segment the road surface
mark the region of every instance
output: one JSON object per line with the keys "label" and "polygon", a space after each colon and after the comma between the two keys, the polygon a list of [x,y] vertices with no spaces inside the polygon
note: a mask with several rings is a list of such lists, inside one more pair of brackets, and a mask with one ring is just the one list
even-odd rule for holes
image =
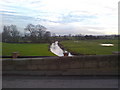
{"label": "road surface", "polygon": [[81,76],[3,76],[2,78],[3,80],[2,85],[3,83],[3,88],[118,88],[118,78],[116,77],[102,77],[84,76],[85,77]]}

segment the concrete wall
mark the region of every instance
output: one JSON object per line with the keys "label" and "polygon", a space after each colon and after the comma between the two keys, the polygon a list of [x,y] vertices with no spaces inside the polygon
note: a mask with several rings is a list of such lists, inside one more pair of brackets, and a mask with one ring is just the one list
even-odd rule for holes
{"label": "concrete wall", "polygon": [[2,63],[3,74],[14,74],[35,75],[117,75],[118,71],[118,56],[116,55],[108,55],[100,56],[95,55],[91,56],[84,56],[66,57],[60,57],[39,59],[19,59],[13,60],[11,59],[7,60],[3,60]]}

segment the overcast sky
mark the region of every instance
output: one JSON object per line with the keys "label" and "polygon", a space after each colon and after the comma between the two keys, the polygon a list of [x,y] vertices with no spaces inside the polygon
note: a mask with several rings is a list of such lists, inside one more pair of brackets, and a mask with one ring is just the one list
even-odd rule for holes
{"label": "overcast sky", "polygon": [[118,34],[118,1],[120,0],[0,0],[0,15],[3,17],[0,17],[0,18],[2,21],[0,29],[2,30],[2,26],[5,25],[9,25],[13,24],[17,25],[18,29],[19,30],[23,32],[23,27],[24,29],[27,24],[31,23],[37,25],[35,24],[40,24],[44,26],[50,31],[53,33],[60,34],[90,34],[94,35],[113,34]]}

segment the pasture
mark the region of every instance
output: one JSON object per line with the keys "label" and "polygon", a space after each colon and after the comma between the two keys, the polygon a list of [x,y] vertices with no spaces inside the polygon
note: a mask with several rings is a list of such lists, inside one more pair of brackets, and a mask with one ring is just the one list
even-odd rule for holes
{"label": "pasture", "polygon": [[[63,41],[59,43],[62,44],[64,48],[71,52],[79,54],[89,54],[92,55],[90,54],[94,55],[92,54],[99,55],[110,55],[113,53],[111,52],[118,51],[118,46],[119,44],[117,39],[103,39],[101,40],[86,40],[72,41],[73,40]],[[103,43],[106,44],[114,44],[114,46],[106,47],[107,46],[103,46],[99,45]]]}
{"label": "pasture", "polygon": [[19,52],[21,56],[56,56],[54,54],[49,51],[49,44],[29,44],[31,43],[27,44],[28,43],[24,44],[20,44],[8,43],[2,43],[2,55],[5,56],[11,56],[12,54],[12,52]]}

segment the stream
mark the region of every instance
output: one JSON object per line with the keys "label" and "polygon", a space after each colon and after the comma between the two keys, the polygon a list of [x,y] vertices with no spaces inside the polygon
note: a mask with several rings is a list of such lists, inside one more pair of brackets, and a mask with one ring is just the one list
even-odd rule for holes
{"label": "stream", "polygon": [[[56,42],[51,44],[50,49],[51,52],[58,56],[64,56],[63,52],[65,52],[59,47],[58,42],[57,40]],[[70,54],[72,53],[69,53],[68,56],[74,56]]]}

